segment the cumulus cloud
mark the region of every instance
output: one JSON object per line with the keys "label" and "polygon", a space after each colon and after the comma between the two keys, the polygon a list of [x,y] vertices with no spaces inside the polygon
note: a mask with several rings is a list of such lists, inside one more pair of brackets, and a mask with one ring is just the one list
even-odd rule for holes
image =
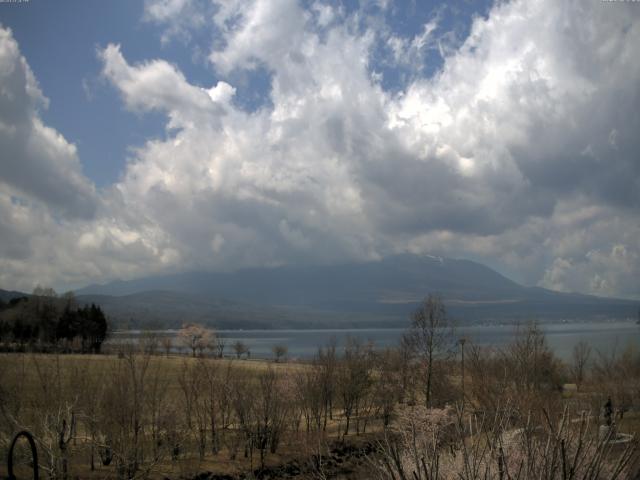
{"label": "cumulus cloud", "polygon": [[[405,65],[423,49],[436,48],[434,36],[438,18],[425,25],[420,35],[406,38],[362,20],[363,12],[349,14],[317,0],[307,8],[297,0],[234,0],[217,4],[210,20],[215,39],[209,59],[216,74],[205,88],[191,84],[176,66],[158,58],[132,65],[116,44],[99,51],[104,75],[122,95],[125,107],[134,111],[157,110],[167,115],[167,134],[136,149],[121,180],[104,194],[100,219],[77,224],[75,243],[89,261],[68,274],[69,278],[101,278],[128,277],[165,269],[217,268],[372,259],[399,252],[429,253],[478,259],[503,269],[521,281],[567,291],[640,297],[640,221],[640,164],[637,159],[640,97],[640,65],[634,61],[634,47],[640,43],[639,10],[623,4],[539,1],[498,2],[485,18],[474,19],[468,38],[458,48],[446,54],[442,68],[430,78],[414,77],[392,93],[381,86],[374,61],[380,44],[393,47],[395,63]],[[235,104],[237,72],[251,75],[257,68],[269,72],[269,104],[251,113]],[[157,22],[183,17],[190,1],[147,2],[147,13]],[[0,224],[0,231],[25,232],[18,216]],[[13,254],[28,256],[15,241]]]}
{"label": "cumulus cloud", "polygon": [[83,175],[76,148],[55,130],[43,123],[39,113],[48,103],[9,29],[0,28],[0,144],[2,148],[0,180],[0,283],[3,287],[29,290],[38,283],[53,285],[67,285],[80,284],[94,279],[140,275],[171,258],[171,248],[164,248],[164,233],[154,230],[153,225],[139,215],[128,216],[129,207],[123,205],[117,191],[97,192],[92,182]]}
{"label": "cumulus cloud", "polygon": [[110,44],[98,53],[104,64],[103,75],[119,88],[126,106],[132,110],[157,110],[168,113],[170,119],[167,128],[181,128],[209,120],[224,112],[222,103],[230,98],[230,91],[221,83],[217,90],[213,89],[209,91],[189,84],[178,69],[166,62],[158,60],[135,66],[131,66],[125,61],[119,45]]}
{"label": "cumulus cloud", "polygon": [[[363,250],[374,256],[400,250],[445,252],[452,255],[480,257],[522,273],[521,280],[551,286],[541,268],[561,257],[555,252],[576,236],[576,226],[562,225],[565,205],[584,210],[598,210],[588,226],[634,225],[639,202],[637,148],[631,132],[637,128],[638,93],[633,80],[640,77],[638,66],[629,60],[640,33],[627,8],[609,9],[600,4],[563,6],[544,2],[512,2],[495,5],[486,19],[476,19],[467,40],[447,58],[441,71],[431,78],[415,80],[396,96],[378,88],[369,62],[375,43],[375,32],[355,28],[347,21],[333,27],[324,37],[318,34],[309,16],[296,2],[283,0],[270,9],[262,2],[235,2],[236,8],[222,9],[217,19],[219,26],[232,25],[226,29],[225,47],[212,52],[210,59],[223,73],[263,65],[273,73],[271,97],[274,105],[268,123],[279,145],[286,145],[290,156],[307,144],[308,171],[316,171],[327,157],[336,159],[332,168],[341,168],[359,214],[367,221],[358,225],[358,231],[367,233]],[[430,43],[436,24],[436,18],[419,35],[396,43],[397,62],[405,62]],[[580,242],[590,248],[571,255],[585,255],[594,248],[612,249],[616,240],[604,236],[607,226],[591,232],[587,226]],[[558,288],[600,293],[605,291],[590,281],[554,285]],[[624,274],[616,262],[602,260],[597,267],[613,276]],[[631,282],[629,289],[611,288],[625,295],[637,295],[638,285]],[[626,235],[626,248],[637,252],[639,246],[633,235]],[[625,130],[625,148],[619,147]],[[339,233],[349,238],[351,229]],[[275,168],[285,171],[284,161]]]}
{"label": "cumulus cloud", "polygon": [[144,20],[157,24],[162,26],[161,43],[166,44],[177,38],[186,43],[191,39],[192,32],[205,26],[208,8],[208,2],[193,0],[145,0],[144,7]]}
{"label": "cumulus cloud", "polygon": [[0,187],[6,193],[47,204],[55,214],[71,217],[89,218],[94,214],[98,201],[94,186],[83,176],[76,148],[55,130],[43,124],[39,114],[39,108],[46,108],[48,101],[42,93],[32,72],[20,51],[11,31],[0,26],[0,144],[2,148],[2,173],[0,177]]}
{"label": "cumulus cloud", "polygon": [[39,282],[50,284],[61,282],[67,276],[85,280],[91,271],[78,255],[74,243],[78,225],[86,228],[94,222],[101,208],[102,201],[93,184],[83,175],[76,148],[57,131],[43,123],[39,112],[49,104],[20,50],[11,30],[0,27],[0,144],[1,148],[0,195],[0,285],[10,288],[22,288],[29,290]]}
{"label": "cumulus cloud", "polygon": [[640,263],[640,259],[637,252],[628,250],[626,246],[621,244],[614,244],[609,251],[594,250],[590,251],[580,259],[574,260],[561,257],[555,258],[550,266],[546,269],[543,279],[542,284],[550,288],[561,291],[587,291],[603,296],[626,295],[631,296],[637,293],[637,273]]}

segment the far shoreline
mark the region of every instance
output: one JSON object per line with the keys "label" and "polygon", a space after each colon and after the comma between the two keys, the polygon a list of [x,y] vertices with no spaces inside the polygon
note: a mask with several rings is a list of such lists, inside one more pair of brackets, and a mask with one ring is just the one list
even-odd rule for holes
{"label": "far shoreline", "polygon": [[[637,324],[640,332],[640,325],[636,319],[630,318],[623,319],[613,318],[606,319],[582,319],[546,320],[534,319],[517,321],[501,322],[488,322],[484,321],[476,323],[469,321],[459,322],[453,321],[455,328],[505,327],[511,326],[516,327],[521,326],[525,326],[532,323],[542,326],[551,326],[581,324]],[[349,327],[310,327],[306,328],[302,325],[294,328],[239,328],[233,329],[225,328],[221,329],[206,323],[202,325],[213,330],[218,333],[259,332],[322,332],[333,331],[337,332],[362,331],[382,331],[386,330],[393,331],[404,330],[408,328],[409,321],[406,326],[365,326],[359,327],[355,326]],[[110,331],[110,335],[121,334],[164,333],[172,332],[176,333],[181,329],[176,327],[162,329],[156,328],[134,328],[130,329],[122,328],[115,329]]]}

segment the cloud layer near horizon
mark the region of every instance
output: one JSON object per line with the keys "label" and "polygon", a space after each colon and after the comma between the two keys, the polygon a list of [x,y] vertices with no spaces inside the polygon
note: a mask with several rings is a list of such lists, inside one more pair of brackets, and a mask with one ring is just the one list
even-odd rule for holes
{"label": "cloud layer near horizon", "polygon": [[[0,140],[4,158],[0,184],[0,286],[27,289],[36,284],[73,285],[170,271],[373,259],[400,252],[427,253],[478,259],[517,274],[518,280],[560,290],[640,298],[640,88],[640,67],[633,52],[640,43],[640,10],[624,4],[544,1],[497,3],[486,18],[476,18],[467,39],[451,51],[435,33],[436,17],[418,38],[406,38],[384,26],[384,16],[372,18],[316,1],[307,9],[295,0],[236,0],[219,6],[196,26],[217,32],[208,60],[219,79],[206,86],[193,85],[177,67],[159,58],[132,64],[123,53],[127,45],[110,44],[99,51],[104,77],[121,93],[124,107],[135,112],[158,111],[166,115],[166,134],[134,150],[120,181],[99,193],[83,175],[75,147],[39,118],[47,102],[9,30],[0,29]],[[147,1],[147,19],[165,26],[164,42],[188,33],[192,1]],[[268,102],[253,112],[241,107],[234,78],[260,70],[269,73]],[[434,76],[424,77],[415,59],[427,48],[440,48],[445,56],[442,68]],[[384,57],[385,68],[414,68],[399,89],[386,90],[375,57]]]}

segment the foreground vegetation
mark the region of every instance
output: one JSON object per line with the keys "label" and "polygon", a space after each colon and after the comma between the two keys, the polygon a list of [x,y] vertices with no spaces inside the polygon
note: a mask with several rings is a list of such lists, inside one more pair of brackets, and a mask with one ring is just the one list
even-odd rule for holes
{"label": "foreground vegetation", "polygon": [[196,342],[193,328],[188,357],[148,348],[148,344],[121,346],[118,352],[100,355],[2,354],[0,364],[0,453],[5,457],[12,435],[25,428],[36,436],[41,468],[49,478],[193,478],[206,471],[237,476],[248,472],[259,477],[276,465],[295,465],[285,472],[309,478],[332,478],[336,462],[330,457],[338,444],[356,446],[351,455],[361,459],[351,478],[416,479],[590,479],[635,478],[637,458],[634,436],[639,430],[640,354],[633,349],[601,355],[580,343],[571,362],[565,365],[552,355],[541,332],[534,324],[518,332],[510,345],[502,349],[480,348],[454,337],[439,299],[431,296],[413,318],[412,326],[398,348],[380,351],[351,339],[339,352],[334,345],[323,346],[310,364],[222,359]]}

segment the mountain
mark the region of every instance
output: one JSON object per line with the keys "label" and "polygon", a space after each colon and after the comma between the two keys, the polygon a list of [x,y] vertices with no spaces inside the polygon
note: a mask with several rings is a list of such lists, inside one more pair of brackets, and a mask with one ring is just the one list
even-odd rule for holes
{"label": "mountain", "polygon": [[637,310],[637,302],[557,292],[535,287],[523,287],[484,265],[472,261],[426,256],[400,255],[377,261],[326,266],[256,268],[227,273],[195,272],[161,276],[89,286],[77,291],[80,300],[97,302],[110,314],[123,321],[127,316],[159,321],[163,325],[178,325],[185,321],[199,321],[213,323],[220,328],[239,328],[339,326],[405,325],[410,314],[425,295],[436,292],[442,295],[451,315],[463,321],[509,321],[527,319],[553,320],[564,319],[632,318]]}
{"label": "mountain", "polygon": [[25,296],[29,297],[29,294],[16,291],[11,291],[0,289],[0,301],[7,303],[11,300],[15,298],[25,297]]}
{"label": "mountain", "polygon": [[76,296],[79,304],[95,303],[101,307],[118,327],[154,329],[178,328],[185,323],[198,323],[211,325],[219,329],[330,328],[368,326],[379,326],[383,318],[368,322],[362,318],[362,323],[358,322],[359,317],[335,312],[325,312],[293,307],[281,307],[244,303],[181,292],[156,290],[120,296],[85,294]]}

